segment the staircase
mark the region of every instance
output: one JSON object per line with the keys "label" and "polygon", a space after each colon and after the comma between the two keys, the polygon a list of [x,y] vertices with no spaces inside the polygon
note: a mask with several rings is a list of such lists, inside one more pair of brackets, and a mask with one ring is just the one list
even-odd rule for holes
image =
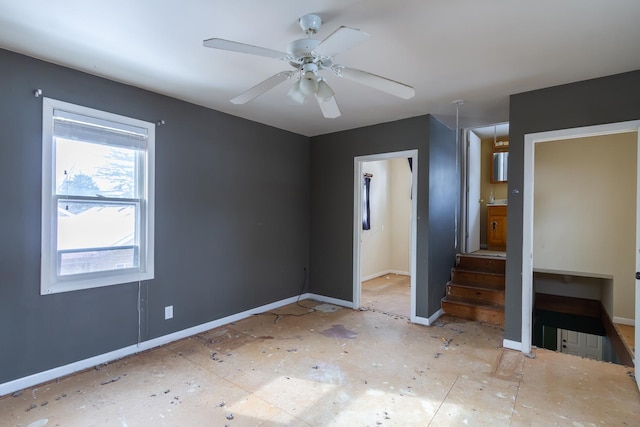
{"label": "staircase", "polygon": [[504,326],[505,274],[505,257],[458,254],[456,261],[456,265],[452,270],[451,280],[446,286],[447,291],[446,296],[442,301],[442,310],[451,316]]}

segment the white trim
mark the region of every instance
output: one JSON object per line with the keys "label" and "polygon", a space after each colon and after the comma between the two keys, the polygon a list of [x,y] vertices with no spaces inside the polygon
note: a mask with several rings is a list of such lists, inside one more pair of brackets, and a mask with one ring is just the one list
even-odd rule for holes
{"label": "white trim", "polygon": [[[517,341],[507,340],[509,339],[503,339],[503,347],[509,349],[513,350],[522,351],[522,343]],[[530,350],[527,352],[525,353],[530,353]]]}
{"label": "white trim", "polygon": [[94,367],[98,365],[114,361],[141,352],[148,350],[216,328],[247,318],[253,315],[280,308],[289,304],[293,304],[300,300],[311,299],[344,307],[351,308],[351,302],[314,294],[307,293],[300,296],[292,297],[265,305],[199,325],[143,342],[137,345],[132,345],[45,371],[0,384],[0,397],[21,390],[41,384]]}
{"label": "white trim", "polygon": [[310,299],[343,307],[348,308],[353,308],[353,303],[349,301],[334,298],[316,294],[307,293],[302,295],[301,299]]}
{"label": "white trim", "polygon": [[362,282],[370,280],[390,274],[406,276],[410,276],[410,272],[390,269],[391,270],[386,270],[381,272],[375,273],[371,275],[364,277],[363,276],[361,280]]}
{"label": "white trim", "polygon": [[[530,139],[530,135],[525,135],[524,148],[524,163],[523,172],[524,176],[523,201],[523,231],[522,254],[522,307],[521,320],[522,324],[520,346],[523,353],[530,353],[531,349],[533,290],[533,199],[534,183],[533,179],[534,163],[534,146]],[[524,224],[530,224],[529,228]]]}
{"label": "white trim", "polygon": [[[149,280],[154,278],[154,234],[155,156],[155,124],[141,120],[45,97],[42,103],[42,150],[41,217],[41,255],[40,294],[42,295]],[[61,196],[56,193],[55,163],[56,159],[54,136],[54,117],[57,111],[88,116],[100,121],[106,120],[124,126],[133,126],[147,130],[147,139],[144,148],[138,147],[136,157],[140,173],[135,183],[138,192],[134,197],[119,200],[138,205],[137,214],[136,234],[139,239],[139,268],[112,270],[63,276],[58,274],[57,235],[57,207],[56,202]],[[96,199],[105,202],[119,203],[117,199],[107,197]]]}
{"label": "white trim", "polygon": [[356,156],[354,159],[354,208],[353,235],[352,239],[353,245],[353,275],[352,279],[353,293],[352,297],[354,309],[359,309],[361,305],[361,264],[360,260],[361,256],[361,239],[362,217],[362,193],[361,178],[363,175],[362,161]]}
{"label": "white trim", "polygon": [[438,318],[444,314],[444,310],[440,309],[433,314],[433,315],[428,318],[423,317],[415,316],[411,319],[412,323],[414,323],[426,326],[430,326],[434,324]]}
{"label": "white trim", "polygon": [[418,187],[418,149],[354,157],[354,209],[353,232],[353,302],[352,307],[358,310],[361,306],[361,283],[363,279],[361,276],[361,240],[360,236],[361,232],[362,216],[362,190],[361,179],[363,171],[362,166],[363,162],[386,160],[401,158],[412,158],[412,209],[410,229],[410,270],[409,274],[411,278],[411,297],[410,318],[411,322],[415,322],[416,316],[416,274],[417,252],[417,209]]}
{"label": "white trim", "polygon": [[[524,177],[522,193],[523,201],[523,224],[522,231],[523,235],[522,258],[522,322],[520,350],[525,353],[531,353],[531,337],[533,286],[532,280],[533,272],[533,220],[534,198],[534,170],[535,144],[541,142],[588,137],[628,132],[638,132],[640,142],[640,120],[631,121],[567,129],[563,129],[529,134],[524,135]],[[636,314],[640,309],[640,307],[636,304]],[[638,162],[640,166],[640,157]],[[507,344],[505,339],[505,348]]]}
{"label": "white trim", "polygon": [[618,324],[633,326],[635,325],[635,320],[633,319],[626,318],[614,316],[612,320],[613,323]]}
{"label": "white trim", "polygon": [[[640,280],[638,280],[637,275],[640,270],[640,126],[639,126],[636,145],[637,156],[636,185],[636,227],[635,258],[636,275],[635,286],[635,296],[634,315],[635,319],[640,319]],[[636,326],[634,320],[634,341],[636,344],[640,342],[640,328]],[[640,352],[634,351],[635,358],[634,363],[635,367],[640,366]],[[636,384],[640,389],[640,375],[635,375]]]}
{"label": "white trim", "polygon": [[387,274],[401,275],[406,276],[411,276],[411,273],[407,271],[395,270],[391,269],[393,270],[389,270]]}
{"label": "white trim", "polygon": [[418,316],[414,316],[411,320],[412,323],[421,325],[426,326],[431,326],[432,322],[427,318],[422,317]]}

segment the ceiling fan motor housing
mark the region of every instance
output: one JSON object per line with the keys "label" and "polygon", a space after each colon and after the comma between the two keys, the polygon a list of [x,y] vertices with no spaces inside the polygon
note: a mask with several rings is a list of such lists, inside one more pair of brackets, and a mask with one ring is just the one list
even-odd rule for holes
{"label": "ceiling fan motor housing", "polygon": [[306,62],[309,62],[304,59],[314,59],[314,51],[320,43],[320,40],[308,38],[296,40],[290,43],[288,49],[288,53],[293,56],[294,60],[292,61],[299,64]]}

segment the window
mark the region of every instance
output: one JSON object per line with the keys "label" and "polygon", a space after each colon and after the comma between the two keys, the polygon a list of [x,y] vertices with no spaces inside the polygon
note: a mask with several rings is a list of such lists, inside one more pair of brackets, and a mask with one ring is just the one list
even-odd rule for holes
{"label": "window", "polygon": [[47,294],[152,279],[154,270],[153,256],[154,250],[154,124],[51,99],[43,98],[43,158],[41,294]]}

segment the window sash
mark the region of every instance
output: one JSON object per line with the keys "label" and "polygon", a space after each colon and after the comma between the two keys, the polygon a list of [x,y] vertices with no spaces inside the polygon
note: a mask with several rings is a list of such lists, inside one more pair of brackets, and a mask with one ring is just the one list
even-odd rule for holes
{"label": "window sash", "polygon": [[[110,225],[112,229],[107,238],[116,238],[117,228],[123,233],[132,232],[132,245],[138,247],[144,244],[144,228],[141,223],[144,216],[144,204],[142,200],[136,199],[117,199],[82,197],[54,197],[56,210],[54,217],[56,234],[54,239],[56,244],[55,252],[81,250],[88,247],[99,248],[106,248],[122,246],[128,246],[121,244],[122,238],[128,235],[127,233],[112,245],[98,244],[95,235],[93,240],[88,239],[91,244],[87,244],[87,237],[84,244],[76,238],[76,246],[61,245],[61,232],[60,216],[61,205],[67,204],[86,205],[88,210],[77,215],[76,219],[84,213],[96,208],[111,213],[110,218],[103,215],[100,219],[100,213],[94,214],[91,222],[69,224],[64,231],[78,234],[82,234],[82,229],[88,226],[102,230]],[[132,207],[134,214],[133,220],[114,216],[114,209],[120,210]],[[56,270],[60,271],[59,263]],[[103,243],[106,237],[102,236]],[[103,224],[109,221],[111,224]]]}
{"label": "window sash", "polygon": [[[43,97],[43,158],[41,294],[56,293],[151,279],[154,277],[154,211],[154,168],[155,126],[150,123]],[[55,144],[58,137],[110,146],[136,149],[134,184],[136,188],[134,198],[99,196],[82,196],[56,193],[56,157]],[[100,244],[82,248],[58,248],[58,202],[97,204],[134,206],[133,238],[115,242],[113,246]],[[111,252],[113,256],[124,255],[132,264],[120,263],[113,269],[99,270],[79,273],[75,271],[61,270],[62,260],[72,254],[93,252],[97,254]],[[74,137],[72,131],[79,131],[82,137]]]}
{"label": "window sash", "polygon": [[[139,268],[139,260],[140,248],[136,245],[128,245],[124,246],[118,246],[72,249],[62,250],[58,249],[57,254],[57,273],[58,277],[84,276],[95,273],[114,272],[127,272],[125,273],[137,272]],[[78,271],[68,264],[74,260],[66,261],[65,258],[70,258],[74,255],[82,257],[82,253],[88,255],[97,253],[112,252],[121,252],[128,251],[132,252],[131,258],[134,265],[130,267],[114,268],[105,268],[95,267],[95,260],[93,264],[90,264],[94,267],[88,271],[82,268]],[[87,262],[80,265],[90,265]]]}

